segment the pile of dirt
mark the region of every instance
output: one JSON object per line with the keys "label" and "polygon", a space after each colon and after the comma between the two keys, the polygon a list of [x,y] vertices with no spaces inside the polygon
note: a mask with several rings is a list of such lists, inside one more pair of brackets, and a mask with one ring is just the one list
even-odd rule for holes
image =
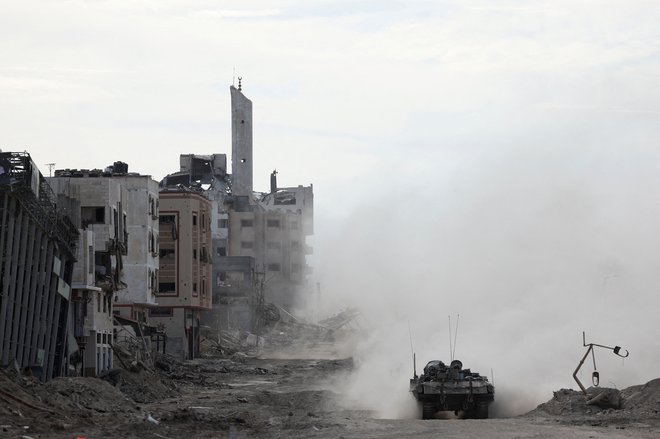
{"label": "pile of dirt", "polygon": [[0,369],[0,410],[0,417],[10,417],[14,416],[23,417],[30,414],[37,413],[49,413],[53,411],[45,405],[32,389],[40,385],[36,378],[22,375],[12,367]]}
{"label": "pile of dirt", "polygon": [[144,420],[141,404],[157,401],[179,394],[174,383],[153,372],[138,366],[134,372],[123,369],[113,369],[102,374],[103,378],[79,377],[61,377],[53,379],[44,384],[40,382],[34,377],[24,374],[16,367],[0,368],[0,424],[6,427],[11,426],[28,426],[30,431],[36,432],[56,429],[63,430],[89,424],[104,425],[116,422],[118,416],[129,422]]}
{"label": "pile of dirt", "polygon": [[558,391],[553,392],[553,398],[545,403],[540,404],[536,409],[526,415],[549,415],[553,416],[578,415],[586,415],[592,413],[598,409],[586,404],[587,398],[582,392],[569,389],[561,389]]}
{"label": "pile of dirt", "polygon": [[156,373],[146,370],[140,370],[136,372],[132,372],[121,369],[113,369],[108,373],[103,375],[103,379],[113,385],[132,400],[138,403],[149,403],[162,400],[168,397],[176,396],[178,393],[176,386],[172,381],[163,379]]}
{"label": "pile of dirt", "polygon": [[178,389],[178,386],[184,386],[188,385],[203,386],[209,388],[226,388],[223,377],[227,374],[232,374],[241,375],[249,372],[243,364],[243,358],[249,358],[243,354],[237,353],[231,358],[226,358],[210,357],[214,360],[210,362],[205,358],[200,358],[183,362],[168,355],[160,355],[156,357],[154,363],[159,375],[165,378],[164,384],[170,383]]}
{"label": "pile of dirt", "polygon": [[132,343],[116,343],[112,345],[113,357],[115,361],[115,365],[119,365],[124,369],[133,372],[138,372],[141,370],[146,370],[153,371],[154,358],[151,352],[147,350],[142,344],[132,341]]}
{"label": "pile of dirt", "polygon": [[128,413],[136,410],[136,404],[119,390],[107,382],[97,378],[81,377],[61,377],[49,381],[43,386],[34,387],[35,393],[48,406],[63,412],[90,411],[101,413]]}
{"label": "pile of dirt", "polygon": [[660,418],[660,378],[656,378],[643,385],[632,386],[622,391],[621,394],[624,401],[624,409],[635,412],[643,416]]}
{"label": "pile of dirt", "polygon": [[70,377],[64,378],[56,378],[44,384],[29,376],[25,376],[12,370],[0,370],[0,424],[2,424],[2,431],[20,435],[26,433],[39,433],[70,430],[79,426],[92,425],[109,425],[117,422],[118,417],[131,422],[142,419],[143,415],[135,403],[116,388],[104,381],[96,378]]}
{"label": "pile of dirt", "polygon": [[564,389],[554,392],[552,399],[539,405],[536,409],[523,416],[530,417],[546,417],[562,419],[572,422],[579,420],[591,421],[595,418],[602,420],[628,420],[632,421],[655,420],[660,420],[660,379],[655,379],[645,384],[633,386],[620,391],[613,389],[591,387],[587,389],[588,395],[586,396],[581,392],[569,389]]}
{"label": "pile of dirt", "polygon": [[237,330],[225,331],[217,331],[207,326],[202,326],[201,330],[200,345],[200,349],[202,353],[213,357],[218,356],[227,357],[239,352],[247,352],[254,351],[256,347],[247,345],[247,339],[248,333]]}

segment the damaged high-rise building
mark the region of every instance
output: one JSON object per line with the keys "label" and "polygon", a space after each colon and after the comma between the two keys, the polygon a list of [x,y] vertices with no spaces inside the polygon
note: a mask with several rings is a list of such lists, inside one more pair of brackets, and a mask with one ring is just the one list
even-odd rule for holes
{"label": "damaged high-rise building", "polygon": [[307,242],[307,237],[313,233],[313,194],[312,187],[302,187],[278,188],[274,186],[269,193],[255,193],[250,203],[244,203],[241,197],[228,198],[229,211],[229,255],[253,258],[257,271],[263,274],[263,290],[265,300],[284,308],[290,312],[306,308],[312,289],[308,278],[312,271],[305,257],[312,254],[312,248]]}
{"label": "damaged high-rise building", "polygon": [[264,192],[253,192],[252,102],[243,95],[241,88],[231,86],[232,128],[232,153],[231,196],[226,198],[225,204],[229,215],[229,256],[253,258],[256,272],[261,274],[262,280],[258,282],[258,294],[263,294],[265,300],[291,311],[304,308],[312,290],[308,278],[312,271],[305,258],[313,252],[306,239],[313,233],[313,186],[278,188],[276,170],[271,175],[270,191]]}
{"label": "damaged high-rise building", "polygon": [[275,175],[271,178],[271,188],[267,193],[253,191],[252,103],[242,92],[241,88],[231,87],[232,141],[231,174],[227,173],[225,154],[200,155],[181,155],[179,171],[169,175],[160,183],[164,187],[190,187],[196,189],[212,202],[212,216],[211,221],[213,274],[212,278],[213,300],[213,312],[206,316],[205,323],[217,329],[233,328],[253,331],[259,323],[259,315],[265,299],[289,310],[303,307],[312,290],[307,278],[312,271],[305,259],[312,251],[305,239],[313,233],[313,187],[278,188]]}
{"label": "damaged high-rise building", "polygon": [[23,369],[31,369],[32,373],[44,380],[67,374],[68,358],[78,349],[75,340],[71,334],[72,319],[70,315],[71,284],[78,237],[78,233],[67,212],[76,202],[62,198],[59,204],[56,196],[27,153],[0,152],[0,366],[14,364]]}

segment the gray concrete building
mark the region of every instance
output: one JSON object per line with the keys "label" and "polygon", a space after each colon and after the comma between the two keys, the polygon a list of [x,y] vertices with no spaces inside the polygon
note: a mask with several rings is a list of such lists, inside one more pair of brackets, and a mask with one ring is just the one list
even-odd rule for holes
{"label": "gray concrete building", "polygon": [[77,197],[80,202],[81,229],[92,231],[94,238],[94,261],[96,280],[96,286],[100,287],[112,302],[114,292],[125,286],[123,279],[123,263],[127,250],[128,235],[127,226],[127,191],[120,181],[109,178],[103,178],[99,170],[71,170],[55,170],[55,177],[47,178],[56,193],[72,197]]}
{"label": "gray concrete building", "polygon": [[126,287],[123,270],[128,248],[127,208],[128,204],[128,192],[121,182],[109,177],[111,172],[96,170],[65,170],[55,170],[55,176],[47,179],[56,193],[75,199],[79,202],[79,211],[81,243],[77,261],[74,265],[74,286],[73,295],[74,333],[81,353],[73,363],[76,372],[86,376],[97,376],[101,371],[113,368],[113,357],[111,347],[114,340],[113,329],[113,309],[116,298],[116,293]]}
{"label": "gray concrete building", "polygon": [[243,95],[240,84],[238,89],[230,85],[231,102],[232,132],[232,173],[231,177],[232,185],[232,194],[239,196],[251,196],[253,189],[253,162],[252,127],[252,102]]}
{"label": "gray concrete building", "polygon": [[67,374],[69,356],[78,349],[70,329],[71,325],[70,316],[71,284],[78,237],[78,233],[65,208],[73,205],[65,202],[59,204],[56,196],[27,153],[0,152],[0,366],[14,364],[23,369],[28,368],[43,381]]}
{"label": "gray concrete building", "polygon": [[113,339],[112,296],[104,292],[102,288],[96,286],[95,261],[96,250],[94,232],[90,230],[79,229],[80,238],[72,283],[72,314],[73,330],[79,349],[79,353],[71,363],[76,374],[84,376],[98,376],[102,371],[113,367],[113,358],[111,346]]}
{"label": "gray concrete building", "polygon": [[158,194],[159,190],[158,183],[149,176],[128,172],[128,165],[122,162],[117,162],[103,170],[55,170],[55,177],[49,179],[58,192],[67,193],[76,190],[81,203],[82,228],[94,232],[95,249],[96,283],[112,298],[113,313],[128,319],[140,322],[145,322],[149,306],[156,305],[158,258]]}
{"label": "gray concrete building", "polygon": [[[229,254],[233,256],[248,257],[254,259],[256,272],[263,274],[263,291],[265,300],[293,312],[304,309],[307,304],[307,296],[312,293],[307,279],[311,269],[306,261],[306,256],[311,254],[311,248],[307,243],[305,230],[311,228],[305,225],[302,213],[295,210],[279,209],[267,210],[259,198],[247,209],[229,209]],[[228,201],[232,207],[232,200]]]}
{"label": "gray concrete building", "polygon": [[278,188],[275,170],[271,175],[271,191],[258,197],[256,203],[264,212],[261,225],[258,220],[255,225],[263,228],[263,236],[265,240],[265,252],[257,257],[257,264],[261,263],[266,274],[266,279],[264,289],[267,300],[284,307],[290,312],[297,312],[308,308],[314,290],[310,277],[313,271],[306,258],[313,254],[313,249],[306,239],[314,233],[313,212],[313,186],[303,186]]}
{"label": "gray concrete building", "polygon": [[231,87],[232,141],[231,175],[227,173],[225,154],[200,155],[187,154],[180,156],[180,170],[164,178],[160,186],[169,188],[184,187],[199,190],[212,204],[212,212],[213,312],[206,315],[204,322],[211,328],[253,330],[258,326],[257,315],[265,299],[285,308],[289,311],[304,307],[304,301],[311,291],[308,280],[311,269],[305,258],[312,250],[305,239],[313,233],[313,188],[301,186],[277,189],[276,175],[272,175],[271,190],[266,193],[253,192],[252,102],[244,96],[240,88]]}
{"label": "gray concrete building", "polygon": [[[306,255],[311,254],[311,249],[305,238],[313,233],[313,186],[277,189],[276,172],[271,175],[271,187],[269,193],[254,193],[253,185],[252,103],[243,93],[239,82],[239,88],[230,87],[232,115],[232,149],[231,196],[225,200],[229,216],[228,256],[253,257],[256,274],[263,275],[263,292],[265,299],[290,311],[304,308],[306,297],[311,290],[308,284],[308,276],[312,271],[306,260]],[[229,276],[220,265],[216,270],[221,277]]]}
{"label": "gray concrete building", "polygon": [[157,305],[156,295],[158,284],[157,280],[159,265],[159,189],[158,182],[154,180],[148,175],[126,174],[128,175],[113,175],[113,179],[119,181],[126,190],[127,200],[125,208],[127,213],[127,254],[123,261],[123,277],[125,286],[117,292],[114,307],[115,313],[127,318],[141,322],[145,322],[149,307]]}

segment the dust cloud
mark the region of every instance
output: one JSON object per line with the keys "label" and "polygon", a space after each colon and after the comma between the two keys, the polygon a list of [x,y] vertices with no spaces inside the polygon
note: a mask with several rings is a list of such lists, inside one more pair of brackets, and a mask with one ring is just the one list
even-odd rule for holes
{"label": "dust cloud", "polygon": [[[351,305],[360,308],[367,330],[357,347],[355,372],[342,383],[347,405],[373,410],[381,417],[406,418],[418,416],[416,405],[407,390],[413,371],[410,334],[417,357],[418,373],[430,359],[450,360],[448,317],[460,315],[455,356],[468,368],[494,378],[497,396],[491,412],[498,416],[520,415],[552,397],[552,390],[577,387],[571,375],[587,348],[582,348],[582,331],[586,331],[587,341],[629,349],[630,357],[624,360],[601,348],[595,351],[602,386],[622,388],[658,377],[657,311],[660,306],[660,168],[660,153],[638,141],[619,148],[597,146],[545,145],[431,153],[423,163],[407,161],[406,157],[393,158],[385,179],[375,171],[365,176],[364,185],[341,190],[343,196],[350,192],[357,201],[344,200],[352,209],[326,225],[318,214],[316,270],[322,277],[322,312],[328,314]],[[589,358],[579,376],[589,385],[593,366]]]}

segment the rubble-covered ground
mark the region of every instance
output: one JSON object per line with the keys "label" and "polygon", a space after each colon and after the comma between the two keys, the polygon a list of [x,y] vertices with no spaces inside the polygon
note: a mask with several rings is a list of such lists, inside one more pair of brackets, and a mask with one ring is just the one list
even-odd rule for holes
{"label": "rubble-covered ground", "polygon": [[660,437],[660,379],[620,391],[623,406],[619,411],[586,404],[582,393],[565,389],[557,391],[551,399],[526,415],[514,418],[479,420],[456,420],[380,419],[370,411],[344,407],[337,385],[354,368],[353,359],[342,357],[346,345],[327,339],[315,346],[305,345],[308,358],[286,359],[278,349],[261,352],[261,356],[242,352],[226,340],[222,341],[223,349],[210,349],[204,358],[182,362],[167,356],[156,357],[150,364],[137,365],[122,358],[128,369],[118,369],[102,378],[57,378],[43,385],[10,367],[0,371],[0,437],[33,438],[248,438],[397,438],[401,437],[494,438],[653,438]]}
{"label": "rubble-covered ground", "polygon": [[584,401],[588,400],[582,392],[569,389],[564,389],[554,392],[553,398],[525,415],[526,419],[549,419],[565,425],[583,425],[612,427],[621,429],[630,428],[655,428],[660,434],[660,381],[660,377],[642,385],[632,386],[620,391],[613,389],[588,388],[589,398],[603,391],[617,393],[620,399],[620,409],[589,405]]}

